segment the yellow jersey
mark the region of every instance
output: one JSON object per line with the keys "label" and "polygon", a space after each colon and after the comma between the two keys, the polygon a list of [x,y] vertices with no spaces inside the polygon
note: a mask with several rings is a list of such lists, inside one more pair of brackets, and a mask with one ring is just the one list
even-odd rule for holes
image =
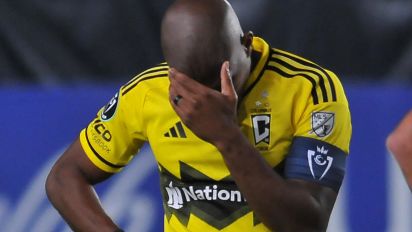
{"label": "yellow jersey", "polygon": [[[124,85],[120,89],[107,105],[98,112],[97,117],[80,133],[80,141],[85,152],[91,161],[102,170],[113,173],[118,172],[131,161],[138,152],[143,143],[149,142],[159,167],[161,188],[163,198],[165,231],[270,231],[256,217],[233,180],[219,151],[212,145],[200,139],[184,125],[169,103],[168,92],[169,87],[168,68],[167,63],[162,63],[141,73]],[[348,154],[351,135],[351,119],[347,100],[341,84],[336,75],[312,62],[287,52],[271,48],[262,38],[253,38],[253,69],[244,87],[245,93],[238,107],[238,118],[239,126],[244,134],[275,171],[286,178],[300,178],[317,182],[338,191],[344,171],[344,165],[335,170],[332,164],[333,159],[338,160],[343,158],[333,158],[331,153]],[[288,164],[287,157],[302,153],[302,159],[292,159]],[[339,177],[328,180],[329,172]],[[296,171],[285,173],[288,167]],[[215,133],[225,133],[223,130]]]}

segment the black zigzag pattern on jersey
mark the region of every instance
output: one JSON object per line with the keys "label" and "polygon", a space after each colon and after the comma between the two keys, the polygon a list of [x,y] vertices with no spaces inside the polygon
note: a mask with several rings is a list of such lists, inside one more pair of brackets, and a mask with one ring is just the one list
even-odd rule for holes
{"label": "black zigzag pattern on jersey", "polygon": [[162,63],[158,65],[141,73],[135,77],[127,83],[121,87],[122,92],[122,96],[129,92],[132,89],[139,83],[142,81],[155,78],[162,77],[167,77],[169,73],[164,73],[169,70],[167,63]]}
{"label": "black zigzag pattern on jersey", "polygon": [[[179,161],[181,179],[173,175],[166,169],[160,165],[160,178],[163,203],[166,217],[169,221],[173,214],[183,225],[187,226],[191,215],[195,215],[211,226],[219,230],[228,226],[251,211],[245,200],[242,196],[235,183],[230,177],[217,181],[211,178],[187,164],[181,161]],[[210,200],[217,195],[218,190],[235,193],[236,191],[237,195],[233,197],[234,201],[216,199]],[[169,206],[170,201],[171,191],[175,191],[175,196],[179,196],[182,201],[180,206],[175,208]],[[188,191],[196,192],[195,199],[191,198],[189,202],[187,198]],[[205,198],[199,199],[201,193]],[[206,189],[208,193],[206,194]]]}
{"label": "black zigzag pattern on jersey", "polygon": [[[316,76],[319,80],[319,86],[321,90],[323,102],[328,102],[329,100],[327,94],[325,82],[325,78],[327,79],[332,97],[332,101],[336,102],[337,100],[336,91],[334,83],[330,75],[323,68],[316,64],[305,60],[301,58],[297,57],[276,49],[271,49],[273,50],[273,54],[270,60],[274,62],[283,66],[296,73],[300,73],[299,75],[303,76],[302,74],[308,75],[309,74]],[[300,68],[296,67],[281,58],[287,58],[297,63],[307,67],[308,68]]]}
{"label": "black zigzag pattern on jersey", "polygon": [[[175,176],[159,163],[160,180],[161,190],[166,218],[169,220],[174,214],[182,224],[187,226],[191,214],[196,216],[204,221],[209,225],[219,230],[228,226],[251,211],[246,201],[240,192],[231,175],[229,175],[219,180],[215,180],[186,163],[179,160],[180,178]],[[218,198],[213,200],[207,200],[207,195],[202,199],[199,197],[207,191],[205,191],[208,185],[209,199],[219,195],[219,191],[226,191],[232,193],[239,191],[239,194],[233,197],[233,201],[223,200]],[[170,198],[172,190],[181,200],[179,206],[174,208],[167,205],[173,202]],[[273,171],[284,177],[284,161],[283,161],[275,167],[273,167]],[[255,226],[261,223],[254,213],[253,225]],[[186,197],[189,191],[196,193],[196,196],[192,195],[189,202]]]}

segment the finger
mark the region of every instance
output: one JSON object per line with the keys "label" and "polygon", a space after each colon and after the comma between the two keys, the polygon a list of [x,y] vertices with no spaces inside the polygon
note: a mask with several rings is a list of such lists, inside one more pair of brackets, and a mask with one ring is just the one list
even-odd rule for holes
{"label": "finger", "polygon": [[169,100],[172,105],[173,105],[172,102],[173,104],[173,99],[178,95],[173,85],[171,84],[173,83],[170,83],[169,88]]}
{"label": "finger", "polygon": [[[173,70],[169,70],[169,77],[170,82],[169,89],[169,101],[172,107],[179,116],[180,117],[185,114],[186,110],[187,112],[188,105],[193,99],[193,94],[188,91],[179,84],[175,79],[175,70],[171,69]],[[179,98],[179,100],[177,99],[175,98]]]}
{"label": "finger", "polygon": [[192,93],[198,93],[208,90],[210,89],[206,86],[197,81],[183,73],[175,69],[171,69],[174,81],[179,84],[182,88],[184,88],[188,91]]}
{"label": "finger", "polygon": [[[183,114],[184,116],[185,109],[184,100],[182,96],[176,92],[175,88],[171,85],[170,84],[169,91],[169,100],[170,104],[175,112],[180,118]],[[176,102],[175,98],[176,99],[177,95],[178,96],[182,98],[180,100]]]}
{"label": "finger", "polygon": [[174,92],[173,88],[170,89],[169,100],[170,104],[177,115],[182,121],[186,126],[186,116],[190,111],[188,110],[187,103],[187,98],[186,100],[183,98],[178,101],[178,103],[175,103],[175,97],[179,95]]}
{"label": "finger", "polygon": [[172,98],[176,97],[178,95],[182,96],[184,98],[189,99],[191,95],[192,96],[193,96],[193,92],[189,89],[188,88],[184,88],[180,82],[178,80],[177,82],[176,76],[181,75],[185,75],[180,73],[177,70],[172,68],[172,69],[169,70],[170,90],[170,94]]}
{"label": "finger", "polygon": [[188,79],[189,80],[193,81],[191,78],[184,74],[173,68],[172,67],[169,71],[170,82],[172,87],[175,89],[176,93],[180,94],[182,96],[188,96],[192,95],[197,92],[191,88],[189,84],[189,86],[183,84],[186,83]]}
{"label": "finger", "polygon": [[175,85],[176,87],[175,81],[173,81],[172,74],[171,70],[169,70],[169,82],[170,80],[169,89],[169,100],[172,100],[177,94],[176,89]]}
{"label": "finger", "polygon": [[172,75],[170,75],[169,95],[169,101],[173,108],[179,107],[177,106],[180,104],[178,104],[183,98],[182,94],[186,96],[187,96],[185,91],[179,89],[179,85],[173,79]]}
{"label": "finger", "polygon": [[227,61],[225,61],[222,66],[221,69],[220,78],[221,76],[221,93],[226,96],[232,99],[236,99],[237,98],[237,94],[234,87],[232,80],[230,71],[229,62]]}

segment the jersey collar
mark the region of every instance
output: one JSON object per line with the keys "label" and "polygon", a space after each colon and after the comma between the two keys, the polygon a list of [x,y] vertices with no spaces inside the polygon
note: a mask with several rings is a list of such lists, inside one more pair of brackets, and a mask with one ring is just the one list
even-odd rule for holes
{"label": "jersey collar", "polygon": [[270,50],[270,48],[268,44],[262,39],[258,37],[254,37],[253,39],[252,48],[253,48],[252,55],[252,68],[251,73],[243,88],[244,92],[243,96],[247,95],[259,80],[263,74],[265,66],[266,66],[268,61]]}

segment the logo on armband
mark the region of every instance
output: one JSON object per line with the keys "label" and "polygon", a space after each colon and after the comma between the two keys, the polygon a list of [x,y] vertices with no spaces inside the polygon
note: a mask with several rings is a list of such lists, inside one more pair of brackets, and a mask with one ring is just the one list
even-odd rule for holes
{"label": "logo on armband", "polygon": [[334,121],[335,115],[334,113],[326,112],[313,112],[312,115],[312,131],[309,133],[314,133],[319,137],[324,137],[330,134],[334,126]]}
{"label": "logo on armband", "polygon": [[310,170],[313,177],[315,179],[321,180],[327,173],[331,167],[333,162],[333,157],[327,155],[329,150],[325,149],[325,147],[324,146],[320,147],[317,146],[317,147],[316,151],[312,150],[308,150],[308,161]]}

